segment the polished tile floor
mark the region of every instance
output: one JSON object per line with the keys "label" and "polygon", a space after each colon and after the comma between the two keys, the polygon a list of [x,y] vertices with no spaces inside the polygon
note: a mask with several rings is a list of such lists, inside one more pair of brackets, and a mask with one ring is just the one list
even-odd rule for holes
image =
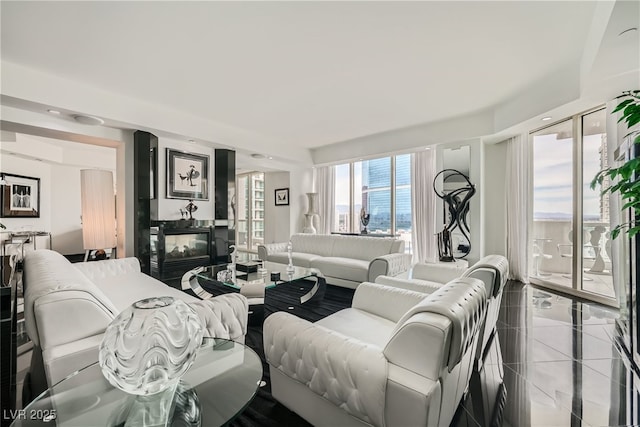
{"label": "polished tile floor", "polygon": [[[628,396],[637,404],[638,396],[627,390],[628,378],[633,377],[625,367],[622,357],[614,345],[615,321],[619,311],[592,303],[585,303],[517,282],[509,282],[504,294],[498,325],[498,335],[503,358],[502,369],[503,381],[506,397],[498,411],[500,420],[497,425],[520,427],[531,426],[608,426],[633,425],[627,421],[631,406]],[[465,412],[464,425],[490,425],[492,422],[482,422],[474,414],[472,405],[467,402],[464,406]],[[493,371],[500,372],[499,367],[495,366]]]}

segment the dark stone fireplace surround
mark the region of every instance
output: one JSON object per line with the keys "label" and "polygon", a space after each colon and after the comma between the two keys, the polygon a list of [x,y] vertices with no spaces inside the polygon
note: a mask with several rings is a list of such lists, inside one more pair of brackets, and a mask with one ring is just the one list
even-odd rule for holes
{"label": "dark stone fireplace surround", "polygon": [[[152,182],[153,176],[149,171],[158,170],[157,156],[149,155],[159,148],[157,136],[144,131],[135,131],[134,136],[134,209],[137,218],[134,223],[135,247],[135,255],[140,261],[142,271],[162,280],[168,275],[176,279],[189,269],[202,265],[208,265],[227,262],[230,260],[230,246],[235,244],[234,211],[233,206],[235,195],[235,150],[215,149],[214,162],[214,190],[215,218],[206,220],[180,220],[172,221],[152,220],[151,215],[150,202],[153,197],[162,197],[158,182]],[[152,233],[159,237],[160,230],[174,233],[177,229],[201,229],[209,233],[208,256],[200,257],[183,262],[179,268],[179,261],[167,272],[164,265],[159,265],[160,256],[156,253],[152,255]],[[160,264],[164,264],[165,256]],[[149,190],[153,187],[154,191]]]}

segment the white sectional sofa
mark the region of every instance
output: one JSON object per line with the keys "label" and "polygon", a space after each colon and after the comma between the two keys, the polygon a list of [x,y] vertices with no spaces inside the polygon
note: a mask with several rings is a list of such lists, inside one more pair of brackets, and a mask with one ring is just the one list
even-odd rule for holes
{"label": "white sectional sofa", "polygon": [[[395,276],[404,272],[410,267],[411,256],[404,253],[404,241],[398,239],[356,236],[304,234],[293,234],[290,240],[292,244],[292,260],[294,265],[302,267],[318,269],[325,278],[327,283],[354,289],[362,282],[373,282],[379,275]],[[258,253],[261,260],[288,264],[287,242],[258,245]]]}
{"label": "white sectional sofa", "polygon": [[30,251],[25,255],[23,280],[25,304],[25,321],[27,332],[34,345],[30,374],[29,386],[33,395],[56,383],[71,373],[98,360],[98,349],[107,326],[121,311],[140,299],[156,296],[170,296],[187,302],[196,310],[205,328],[205,335],[243,342],[247,329],[248,306],[246,298],[239,294],[229,294],[203,301],[141,273],[139,261],[135,258],[128,258],[73,264],[60,254],[49,250]]}

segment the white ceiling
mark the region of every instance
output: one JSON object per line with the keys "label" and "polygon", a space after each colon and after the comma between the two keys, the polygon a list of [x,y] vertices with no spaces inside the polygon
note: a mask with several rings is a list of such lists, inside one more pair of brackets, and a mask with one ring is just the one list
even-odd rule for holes
{"label": "white ceiling", "polygon": [[[531,85],[581,62],[598,10],[597,2],[576,1],[322,2],[14,2],[2,1],[1,55],[3,63],[17,64],[105,91],[190,115],[211,124],[211,129],[220,125],[243,132],[242,148],[268,154],[270,146],[316,148],[407,127],[450,119],[505,104]],[[210,142],[235,146],[222,134],[208,133]],[[171,129],[171,117],[167,117],[164,131],[191,137],[179,128]],[[141,129],[147,123],[131,123]],[[104,117],[118,122],[122,117]]]}

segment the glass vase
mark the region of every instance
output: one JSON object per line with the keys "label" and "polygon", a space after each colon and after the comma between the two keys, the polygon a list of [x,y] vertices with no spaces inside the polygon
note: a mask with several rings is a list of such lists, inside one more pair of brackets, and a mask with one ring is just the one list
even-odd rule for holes
{"label": "glass vase", "polygon": [[195,311],[181,300],[166,296],[144,299],[136,302],[117,316],[106,329],[99,351],[99,364],[106,379],[114,386],[128,393],[139,395],[149,395],[158,393],[176,384],[194,361],[204,333],[201,323]]}

